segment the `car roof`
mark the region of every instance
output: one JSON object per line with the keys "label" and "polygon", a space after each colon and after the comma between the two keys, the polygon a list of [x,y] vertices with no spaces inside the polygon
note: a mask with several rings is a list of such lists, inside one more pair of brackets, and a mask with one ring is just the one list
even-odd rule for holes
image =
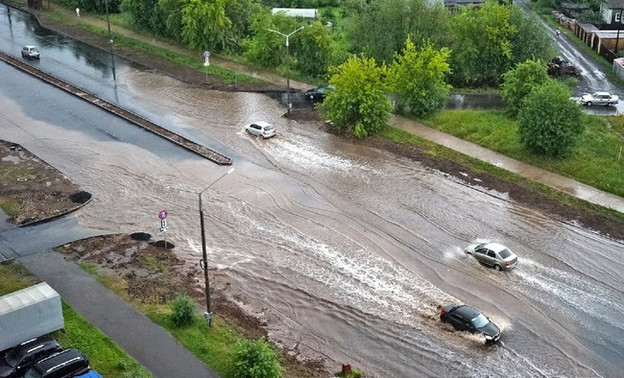
{"label": "car roof", "polygon": [[25,46],[24,47],[24,48],[35,49],[36,49],[36,46],[32,45],[27,45]]}
{"label": "car roof", "polygon": [[257,122],[252,122],[252,124],[255,124],[262,127],[271,126],[273,125],[269,123],[264,121],[259,121]]}
{"label": "car roof", "polygon": [[462,316],[467,319],[473,319],[482,313],[479,312],[479,311],[467,305],[460,305],[454,309],[454,312]]}
{"label": "car roof", "polygon": [[70,348],[54,354],[46,358],[41,360],[34,365],[41,371],[49,371],[54,369],[61,364],[64,365],[71,361],[82,359],[86,360],[85,356],[80,353],[76,350]]}
{"label": "car roof", "polygon": [[610,96],[610,93],[606,92],[596,92],[593,94],[598,95],[605,95]]}
{"label": "car roof", "polygon": [[502,250],[507,249],[507,247],[501,244],[497,243],[489,243],[485,245],[485,247],[497,253],[498,252],[499,252]]}

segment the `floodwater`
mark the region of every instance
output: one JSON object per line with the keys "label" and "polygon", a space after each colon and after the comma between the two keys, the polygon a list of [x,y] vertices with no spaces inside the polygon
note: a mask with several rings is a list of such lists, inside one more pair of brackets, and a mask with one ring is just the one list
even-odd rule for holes
{"label": "floodwater", "polygon": [[[469,186],[409,160],[382,151],[355,145],[319,130],[317,125],[283,119],[284,110],[276,101],[259,94],[206,91],[180,83],[168,77],[129,66],[117,67],[115,88],[153,120],[219,149],[233,158],[235,172],[219,179],[230,167],[219,167],[66,94],[0,63],[0,138],[22,144],[94,195],[91,203],[73,215],[81,226],[115,232],[149,232],[160,238],[157,214],[162,209],[169,210],[167,239],[176,245],[175,252],[195,267],[201,255],[198,213],[198,193],[210,186],[203,194],[209,259],[217,284],[231,283],[225,292],[248,311],[266,320],[271,339],[300,353],[301,358],[326,357],[333,372],[345,361],[375,377],[451,376],[560,377],[616,377],[624,370],[624,332],[620,318],[624,308],[623,243],[548,217],[511,201],[506,194]],[[480,338],[455,332],[438,321],[439,307],[454,302],[475,305],[503,329],[501,343],[487,347]],[[517,270],[497,273],[476,263],[461,250],[477,239],[503,242],[521,257]],[[278,136],[265,141],[248,136],[243,129],[244,123],[262,119],[276,124]]]}

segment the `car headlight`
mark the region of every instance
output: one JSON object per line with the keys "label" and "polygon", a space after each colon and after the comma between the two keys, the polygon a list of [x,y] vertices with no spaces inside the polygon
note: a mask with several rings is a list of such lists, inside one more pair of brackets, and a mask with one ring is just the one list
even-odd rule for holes
{"label": "car headlight", "polygon": [[484,335],[486,340],[492,340],[495,338],[492,336],[488,335]]}

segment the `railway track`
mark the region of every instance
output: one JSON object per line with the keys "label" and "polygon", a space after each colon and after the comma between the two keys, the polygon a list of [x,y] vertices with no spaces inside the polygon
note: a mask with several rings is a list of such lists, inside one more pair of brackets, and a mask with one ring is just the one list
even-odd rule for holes
{"label": "railway track", "polygon": [[0,51],[0,60],[70,93],[128,121],[170,141],[219,165],[232,165],[232,160],[226,156],[172,132],[132,112],[115,105],[100,98],[95,95],[54,76],[46,73],[21,60],[12,57]]}

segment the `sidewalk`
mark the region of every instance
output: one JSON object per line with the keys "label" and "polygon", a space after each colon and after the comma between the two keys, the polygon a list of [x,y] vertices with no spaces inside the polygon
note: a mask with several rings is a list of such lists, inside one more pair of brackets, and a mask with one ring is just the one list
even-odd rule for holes
{"label": "sidewalk", "polygon": [[577,181],[519,161],[437,130],[430,128],[401,116],[395,116],[391,121],[393,126],[421,137],[428,140],[464,154],[473,157],[514,173],[518,175],[589,202],[624,213],[624,198],[605,192]]}
{"label": "sidewalk", "polygon": [[218,378],[219,376],[197,359],[164,330],[95,280],[81,269],[74,262],[66,261],[62,255],[51,250],[22,257],[19,261],[42,281],[48,282],[71,307],[82,315],[146,368],[156,377],[170,378],[171,377]]}

